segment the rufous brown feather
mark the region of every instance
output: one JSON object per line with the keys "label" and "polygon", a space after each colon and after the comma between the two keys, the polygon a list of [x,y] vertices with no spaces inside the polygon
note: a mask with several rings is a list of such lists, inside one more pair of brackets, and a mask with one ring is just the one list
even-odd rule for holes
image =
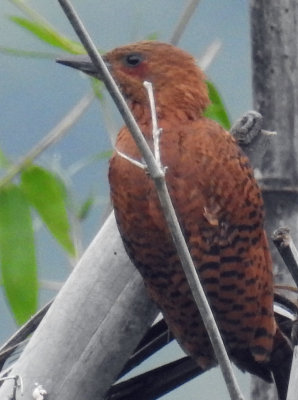
{"label": "rufous brown feather", "polygon": [[[228,351],[234,363],[239,367],[270,381],[278,363],[278,359],[286,358],[285,376],[276,379],[281,400],[285,400],[291,359],[291,347],[277,328],[273,312],[272,264],[264,227],[264,213],[262,196],[249,162],[230,134],[213,121],[204,117],[204,111],[209,102],[204,75],[189,54],[168,44],[147,41],[116,48],[105,55],[105,60],[128,103],[148,143],[152,147],[152,125],[148,97],[142,82],[149,81],[153,84],[159,126],[162,130],[160,141],[161,161],[167,167],[166,181],[179,221],[200,279],[203,285]],[[110,161],[109,176],[112,201],[119,230],[128,254],[142,275],[149,294],[160,308],[171,330],[185,352],[194,358],[201,368],[206,368],[216,364],[212,347],[191,293],[162,213],[154,185],[147,173],[115,152]],[[127,128],[123,127],[118,134],[116,148],[131,158],[141,161],[140,153]],[[286,350],[275,352],[274,346],[282,343]],[[92,67],[87,73],[92,74]],[[80,69],[78,65],[69,64]]]}

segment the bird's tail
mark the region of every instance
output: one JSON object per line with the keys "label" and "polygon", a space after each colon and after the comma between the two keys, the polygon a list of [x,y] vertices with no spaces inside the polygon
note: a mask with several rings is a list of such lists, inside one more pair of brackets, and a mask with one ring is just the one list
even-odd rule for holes
{"label": "bird's tail", "polygon": [[278,327],[274,338],[273,349],[271,354],[270,363],[270,368],[273,374],[277,390],[280,400],[286,400],[289,380],[291,368],[293,352],[293,347],[289,339],[283,334]]}

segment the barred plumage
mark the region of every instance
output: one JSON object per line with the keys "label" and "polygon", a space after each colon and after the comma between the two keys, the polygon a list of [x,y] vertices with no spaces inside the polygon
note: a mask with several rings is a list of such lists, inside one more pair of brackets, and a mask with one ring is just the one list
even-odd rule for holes
{"label": "barred plumage", "polygon": [[[281,400],[285,400],[292,353],[291,347],[276,326],[273,313],[273,298],[272,265],[263,223],[264,218],[261,192],[255,180],[248,160],[239,148],[230,134],[222,129],[218,124],[204,117],[203,112],[209,101],[203,74],[199,69],[190,55],[168,44],[156,42],[141,42],[131,45],[120,47],[106,54],[105,59],[110,70],[120,87],[148,143],[152,147],[151,118],[147,95],[143,85],[144,79],[152,82],[154,89],[159,125],[163,130],[160,141],[162,164],[167,167],[166,178],[169,191],[191,254],[231,358],[239,367],[270,381],[273,371]],[[120,156],[115,152],[110,163],[109,176],[111,196],[120,233],[129,256],[142,275],[149,293],[160,308],[171,330],[184,350],[193,357],[202,368],[217,364],[210,342],[193,299],[163,217],[154,186],[147,173]],[[131,158],[141,160],[139,152],[128,130],[125,126],[118,134],[116,145],[117,149]],[[99,78],[89,59],[72,59],[62,62]],[[279,370],[278,365],[283,365],[283,372]]]}

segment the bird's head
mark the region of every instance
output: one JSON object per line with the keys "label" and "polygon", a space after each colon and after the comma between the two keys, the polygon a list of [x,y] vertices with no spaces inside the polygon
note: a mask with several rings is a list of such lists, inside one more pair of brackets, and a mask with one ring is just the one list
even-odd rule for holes
{"label": "bird's head", "polygon": [[[143,41],[117,48],[105,54],[103,58],[108,68],[116,81],[133,112],[143,107],[148,108],[148,95],[143,85],[143,81],[150,81],[153,86],[158,116],[162,118],[166,113],[175,113],[182,118],[196,119],[200,116],[208,104],[209,100],[204,75],[197,66],[192,56],[185,52],[169,44],[151,41]],[[74,56],[57,60],[59,63],[73,67],[99,79],[101,78],[97,72],[88,56]]]}

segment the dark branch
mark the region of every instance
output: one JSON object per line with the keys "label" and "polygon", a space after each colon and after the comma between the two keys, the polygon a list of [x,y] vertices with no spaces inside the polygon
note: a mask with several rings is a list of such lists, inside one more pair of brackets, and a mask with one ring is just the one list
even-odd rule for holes
{"label": "dark branch", "polygon": [[279,252],[285,263],[295,282],[298,288],[298,253],[290,234],[290,230],[287,228],[280,228],[275,230],[272,236],[272,239]]}
{"label": "dark branch", "polygon": [[1,370],[5,362],[11,354],[30,334],[34,332],[43,318],[53,301],[50,301],[31,318],[0,348],[0,370]]}
{"label": "dark branch", "polygon": [[206,371],[199,368],[195,361],[187,357],[180,359],[142,374],[123,382],[113,385],[107,394],[104,400],[129,400],[133,399],[152,400],[156,399],[180,386],[191,379]]}

